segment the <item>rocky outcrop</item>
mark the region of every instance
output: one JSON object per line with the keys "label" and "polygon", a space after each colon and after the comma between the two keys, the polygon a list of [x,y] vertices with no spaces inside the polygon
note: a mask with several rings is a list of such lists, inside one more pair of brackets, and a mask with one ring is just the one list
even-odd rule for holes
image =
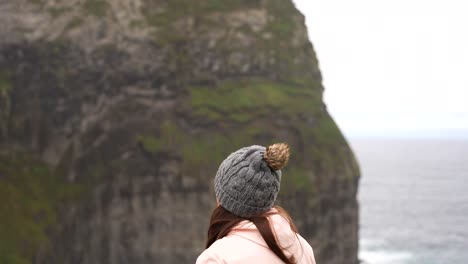
{"label": "rocky outcrop", "polygon": [[0,179],[0,196],[4,202],[0,208],[0,262],[19,263],[191,263],[202,250],[210,213],[215,203],[212,181],[218,165],[231,151],[249,144],[268,144],[278,141],[288,142],[292,150],[291,160],[284,173],[279,203],[289,210],[303,235],[313,245],[318,263],[357,263],[358,210],[356,196],[359,173],[353,154],[323,104],[321,77],[314,51],[308,39],[303,17],[289,0],[208,0],[198,1],[176,0],[17,0],[0,2]]}

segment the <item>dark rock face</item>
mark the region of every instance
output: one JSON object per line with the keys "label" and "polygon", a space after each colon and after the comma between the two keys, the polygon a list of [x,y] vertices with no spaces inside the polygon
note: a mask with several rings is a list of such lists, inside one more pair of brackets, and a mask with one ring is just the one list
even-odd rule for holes
{"label": "dark rock face", "polygon": [[[9,205],[21,196],[38,202],[36,207],[22,206],[0,206],[0,246],[0,260],[37,263],[191,263],[203,249],[210,213],[215,203],[212,182],[219,163],[232,151],[250,144],[268,144],[278,141],[288,142],[292,150],[291,162],[284,171],[279,203],[291,213],[301,233],[313,245],[318,263],[357,263],[358,208],[356,198],[359,171],[353,154],[323,105],[321,78],[314,52],[307,36],[303,18],[290,1],[279,0],[219,1],[209,0],[197,1],[175,0],[168,1],[88,0],[84,1],[18,0],[0,4],[0,34],[5,37],[0,40],[0,192]],[[18,233],[26,228],[36,231],[34,236]]]}

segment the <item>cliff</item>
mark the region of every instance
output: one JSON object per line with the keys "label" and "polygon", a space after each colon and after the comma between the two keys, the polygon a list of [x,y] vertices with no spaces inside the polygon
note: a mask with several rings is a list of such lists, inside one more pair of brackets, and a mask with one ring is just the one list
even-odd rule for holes
{"label": "cliff", "polygon": [[321,77],[313,48],[308,39],[303,17],[289,0],[66,0],[16,0],[0,1],[0,147],[0,263],[143,263],[192,263],[203,248],[210,213],[215,203],[212,181],[218,165],[231,151],[250,144],[268,144],[279,141],[289,142],[292,150],[291,160],[284,173],[279,203],[289,210],[304,237],[313,245],[318,263],[337,264],[357,263],[358,231],[358,207],[356,199],[359,170],[351,150],[323,104]]}

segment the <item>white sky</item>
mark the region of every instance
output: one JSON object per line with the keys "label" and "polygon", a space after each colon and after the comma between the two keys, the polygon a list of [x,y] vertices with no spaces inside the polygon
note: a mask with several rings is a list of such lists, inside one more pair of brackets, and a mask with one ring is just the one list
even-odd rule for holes
{"label": "white sky", "polygon": [[347,135],[418,132],[427,133],[431,131],[464,130],[468,132],[468,1],[463,0],[295,0],[296,5],[306,17],[310,38],[315,48],[324,80],[325,92],[325,101],[331,114]]}

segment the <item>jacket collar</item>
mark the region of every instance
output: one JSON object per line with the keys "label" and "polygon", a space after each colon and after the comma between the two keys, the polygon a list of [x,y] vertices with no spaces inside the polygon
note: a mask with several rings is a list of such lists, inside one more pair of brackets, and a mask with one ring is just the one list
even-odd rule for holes
{"label": "jacket collar", "polygon": [[[296,233],[292,230],[288,221],[284,217],[280,215],[276,209],[273,208],[269,211],[275,213],[267,217],[269,222],[275,236],[281,247],[286,248],[290,247],[295,243],[297,238]],[[252,222],[246,220],[241,222],[236,226],[232,229],[228,236],[232,236],[230,235],[241,237],[247,240],[249,240],[257,244],[269,248],[265,241],[256,227]]]}

